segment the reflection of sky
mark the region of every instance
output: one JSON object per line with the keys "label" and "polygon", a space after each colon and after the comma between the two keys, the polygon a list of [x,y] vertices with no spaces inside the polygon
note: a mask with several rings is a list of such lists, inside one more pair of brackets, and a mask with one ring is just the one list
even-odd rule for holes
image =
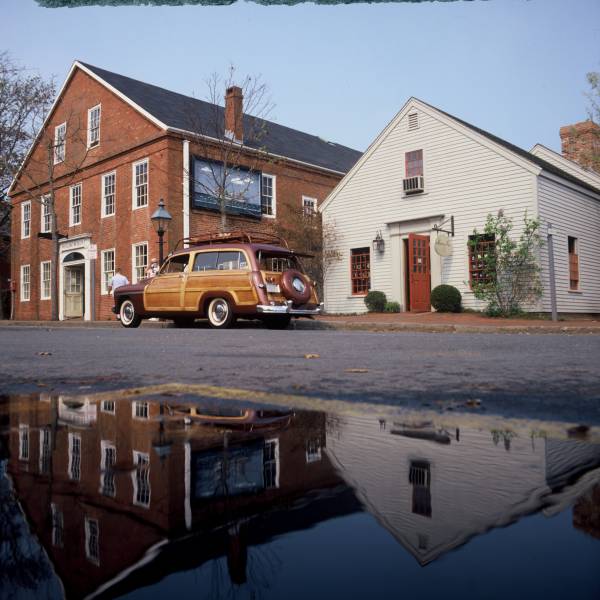
{"label": "reflection of sky", "polygon": [[[572,511],[568,510],[550,519],[540,514],[525,518],[507,528],[497,529],[477,538],[424,568],[370,515],[362,513],[329,520],[310,529],[289,534],[248,550],[248,582],[240,587],[235,586],[236,598],[286,599],[327,598],[484,598],[491,600],[526,598],[596,600],[600,595],[600,578],[597,567],[600,557],[600,542],[575,530],[572,525]],[[230,597],[234,587],[229,580],[226,559],[220,558],[188,571],[172,574],[151,588],[143,588],[124,597],[132,599],[176,597],[180,600]]]}
{"label": "reflection of sky", "polygon": [[[251,173],[230,168],[226,184],[227,195],[235,200],[255,205],[260,205],[260,173]],[[209,166],[207,162],[194,158],[194,175],[195,179],[194,186],[194,192],[201,194],[206,194],[215,197],[219,197],[216,192],[217,184],[221,179],[222,175],[222,166],[217,163],[213,163]]]}

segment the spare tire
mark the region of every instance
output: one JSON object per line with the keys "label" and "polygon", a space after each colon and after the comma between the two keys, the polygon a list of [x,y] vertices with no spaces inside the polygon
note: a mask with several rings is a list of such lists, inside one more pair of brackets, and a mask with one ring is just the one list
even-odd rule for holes
{"label": "spare tire", "polygon": [[281,289],[284,296],[296,304],[305,304],[310,299],[311,293],[311,286],[306,276],[294,269],[284,271],[281,277],[280,284]]}

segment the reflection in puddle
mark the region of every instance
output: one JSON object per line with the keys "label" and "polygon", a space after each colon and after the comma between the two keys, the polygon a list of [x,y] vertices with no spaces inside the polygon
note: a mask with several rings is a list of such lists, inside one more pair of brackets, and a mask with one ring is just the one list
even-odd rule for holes
{"label": "reflection in puddle", "polygon": [[[426,597],[450,592],[491,597],[507,596],[503,579],[491,586],[494,577],[476,562],[487,560],[535,592],[541,577],[548,579],[553,560],[564,567],[563,588],[553,582],[545,596],[596,597],[600,582],[592,566],[600,557],[597,539],[600,535],[600,445],[575,439],[551,438],[534,429],[529,436],[508,428],[447,427],[426,421],[266,409],[177,396],[143,397],[130,401],[44,396],[15,396],[1,403],[0,486],[0,582],[9,597],[143,597],[173,593],[186,597],[337,597],[395,596],[394,589]],[[531,562],[510,563],[523,547]],[[511,524],[511,528],[481,537],[483,533]],[[543,539],[558,540],[551,550]],[[537,553],[545,556],[536,569]],[[564,515],[573,522],[565,528]]]}

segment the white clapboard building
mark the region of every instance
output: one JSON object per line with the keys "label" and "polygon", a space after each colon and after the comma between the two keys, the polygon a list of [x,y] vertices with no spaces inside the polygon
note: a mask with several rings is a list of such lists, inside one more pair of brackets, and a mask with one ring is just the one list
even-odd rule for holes
{"label": "white clapboard building", "polygon": [[[497,214],[500,209],[515,222],[514,235],[520,235],[525,215],[541,218],[543,239],[552,234],[557,308],[560,313],[600,313],[600,175],[570,159],[540,145],[529,152],[412,97],[374,141],[364,154],[330,194],[320,208],[326,228],[334,229],[333,239],[339,258],[330,262],[326,270],[325,291],[326,311],[333,313],[354,313],[367,311],[363,298],[370,289],[384,291],[389,301],[399,301],[402,310],[430,311],[430,290],[442,283],[457,286],[463,297],[463,307],[480,309],[485,306],[473,297],[470,282],[482,267],[481,255],[486,251],[486,239],[479,238],[481,243],[476,253],[469,249],[468,241],[474,230],[482,231],[488,214]],[[551,308],[549,251],[547,243],[541,250],[540,260],[544,291],[542,299],[527,310],[549,312]],[[600,126],[588,121],[572,127],[574,136],[581,127],[594,133],[587,138],[595,145],[600,137]],[[563,154],[571,129],[562,127]],[[579,140],[567,146],[584,152]]]}

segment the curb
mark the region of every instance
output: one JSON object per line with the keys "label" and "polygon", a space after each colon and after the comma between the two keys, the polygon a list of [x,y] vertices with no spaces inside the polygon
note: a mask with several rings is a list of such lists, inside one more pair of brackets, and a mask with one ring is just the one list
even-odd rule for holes
{"label": "curb", "polygon": [[[311,320],[298,319],[292,323],[292,329],[300,331],[354,331],[378,333],[398,333],[407,332],[430,333],[459,333],[470,334],[474,333],[497,334],[553,334],[582,335],[600,335],[600,327],[578,326],[563,326],[481,325],[399,323],[384,322],[380,323],[354,323],[346,321]],[[119,321],[0,321],[0,328],[22,327],[51,329],[74,328],[121,328]],[[146,321],[140,326],[144,329],[156,329],[175,328],[171,321]]]}

